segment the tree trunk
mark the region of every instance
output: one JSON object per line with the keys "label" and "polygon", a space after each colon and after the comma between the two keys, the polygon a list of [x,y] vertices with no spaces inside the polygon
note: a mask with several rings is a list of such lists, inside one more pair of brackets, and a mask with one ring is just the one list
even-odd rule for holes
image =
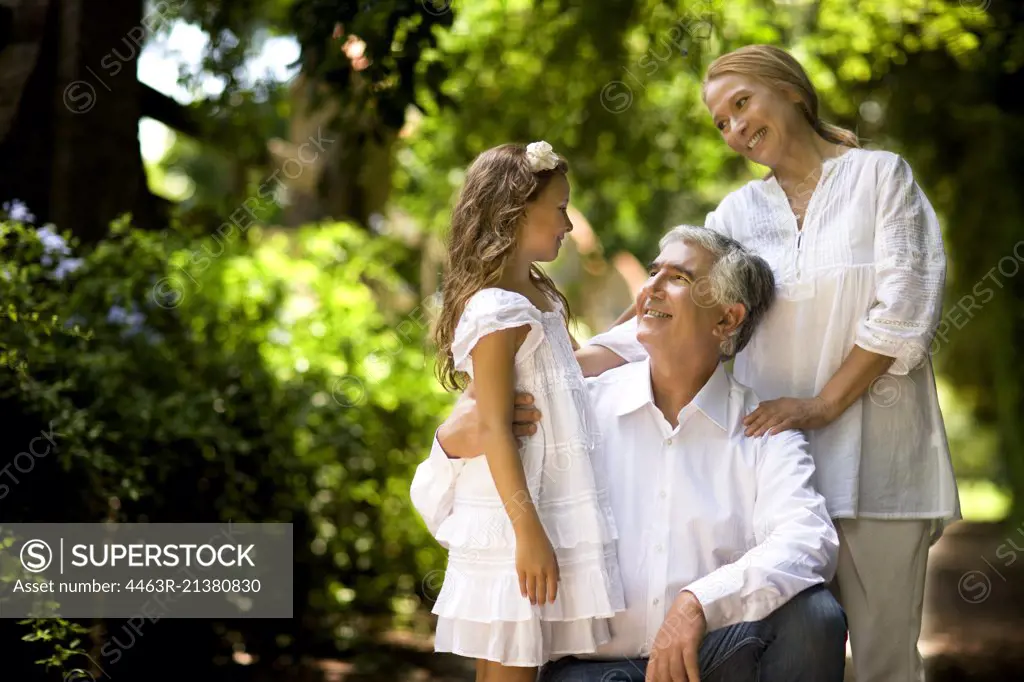
{"label": "tree trunk", "polygon": [[108,0],[101,11],[87,11],[87,0],[20,0],[14,7],[14,30],[11,44],[0,55],[0,131],[0,158],[12,160],[0,169],[0,199],[22,198],[41,222],[53,222],[89,243],[105,237],[110,221],[125,212],[132,212],[137,226],[156,229],[166,223],[159,206],[148,190],[138,142],[138,122],[140,115],[140,86],[136,78],[137,58],[146,37],[145,23],[151,26],[159,17],[142,18],[142,0]]}
{"label": "tree trunk", "polygon": [[50,191],[48,178],[52,128],[48,99],[49,89],[45,83],[53,80],[53,59],[57,44],[56,36],[57,4],[54,0],[25,0],[14,7],[10,6],[12,21],[9,41],[0,52],[0,160],[0,202],[15,198],[22,199],[41,220],[47,220]]}
{"label": "tree trunk", "polygon": [[[368,227],[374,214],[383,214],[390,191],[393,146],[398,132],[372,126],[372,121],[361,120],[372,117],[356,106],[339,107],[336,98],[328,97],[322,105],[315,105],[311,91],[317,84],[301,73],[290,88],[293,106],[289,127],[289,140],[271,140],[268,145],[279,180],[287,189],[289,200],[284,212],[285,225],[294,226],[323,219],[350,220]],[[367,131],[378,130],[379,140]]]}
{"label": "tree trunk", "polygon": [[62,0],[60,16],[60,56],[52,102],[55,113],[51,208],[57,225],[71,226],[85,240],[93,241],[105,235],[109,222],[124,211],[133,211],[136,224],[153,228],[158,221],[148,196],[138,139],[138,123],[140,116],[140,88],[136,77],[137,59],[147,33],[142,23],[142,0],[107,0],[103,12],[86,11],[86,0]]}

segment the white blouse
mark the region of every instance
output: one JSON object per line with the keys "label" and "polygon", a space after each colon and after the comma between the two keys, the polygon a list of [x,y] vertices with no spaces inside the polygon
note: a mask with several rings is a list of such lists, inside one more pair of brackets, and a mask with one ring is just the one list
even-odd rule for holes
{"label": "white blouse", "polygon": [[[888,372],[877,379],[866,393],[829,426],[806,433],[816,465],[816,484],[833,518],[959,519],[958,495],[928,350],[940,319],[945,271],[945,255],[937,217],[904,159],[890,152],[853,149],[824,163],[820,180],[810,199],[801,231],[783,190],[774,178],[752,181],[728,195],[706,219],[706,226],[735,239],[769,262],[776,279],[776,300],[745,349],[736,357],[733,374],[765,400],[781,397],[811,398],[819,393],[840,367],[855,344],[867,350],[896,358]],[[632,361],[647,355],[635,338],[635,319],[591,340]]]}

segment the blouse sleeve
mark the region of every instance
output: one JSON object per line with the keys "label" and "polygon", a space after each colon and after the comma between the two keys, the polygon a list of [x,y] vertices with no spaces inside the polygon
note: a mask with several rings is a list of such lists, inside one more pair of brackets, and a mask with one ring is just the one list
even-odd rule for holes
{"label": "blouse sleeve", "polygon": [[902,157],[892,154],[892,160],[879,174],[874,243],[875,274],[875,301],[857,327],[856,344],[867,350],[895,358],[889,370],[892,374],[903,375],[921,365],[928,357],[928,349],[941,317],[946,262],[940,227],[933,208],[914,179],[910,166]]}
{"label": "blouse sleeve", "polygon": [[518,293],[496,288],[488,288],[477,292],[467,303],[455,331],[452,346],[452,352],[455,369],[472,374],[471,352],[480,339],[497,331],[525,326],[531,327],[527,337],[517,352],[517,358],[526,357],[538,347],[544,337],[541,313],[527,298]]}
{"label": "blouse sleeve", "polygon": [[733,237],[729,229],[728,222],[725,218],[725,209],[721,204],[718,208],[708,213],[705,219],[704,227],[728,237]]}

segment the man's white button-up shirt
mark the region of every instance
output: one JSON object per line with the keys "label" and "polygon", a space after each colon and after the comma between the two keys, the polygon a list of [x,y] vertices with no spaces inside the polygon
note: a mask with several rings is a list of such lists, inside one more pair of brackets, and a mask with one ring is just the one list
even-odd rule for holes
{"label": "man's white button-up shirt", "polygon": [[[745,436],[742,420],[759,402],[753,392],[732,379],[721,364],[698,394],[678,415],[678,426],[673,429],[653,402],[649,359],[619,367],[587,382],[597,421],[601,426],[601,452],[595,454],[595,462],[605,467],[611,505],[619,532],[617,550],[627,607],[611,621],[612,639],[591,656],[598,658],[649,656],[652,643],[679,591],[689,590],[701,601],[710,631],[736,622],[760,620],[806,588],[832,579],[839,542],[822,497],[812,487],[814,469],[804,436],[796,430],[753,439]],[[448,513],[455,478],[463,462],[448,459],[435,440],[430,458],[419,466],[411,488],[412,501],[432,531]]]}

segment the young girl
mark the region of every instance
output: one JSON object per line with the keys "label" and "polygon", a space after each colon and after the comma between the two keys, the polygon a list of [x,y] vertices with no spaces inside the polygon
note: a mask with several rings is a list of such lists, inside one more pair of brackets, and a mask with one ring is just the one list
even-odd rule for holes
{"label": "young girl", "polygon": [[[467,459],[456,481],[452,513],[437,527],[436,538],[449,549],[448,567],[433,613],[438,615],[435,650],[477,658],[477,681],[534,681],[537,667],[555,656],[593,652],[609,638],[608,618],[625,608],[614,545],[617,536],[598,462],[591,462],[598,436],[567,327],[568,302],[535,263],[553,261],[569,230],[567,164],[545,141],[528,145],[506,144],[484,152],[472,163],[453,215],[443,307],[436,330],[440,379],[447,388],[458,389],[473,379],[486,456]],[[512,431],[513,399],[517,389],[531,392],[544,419],[542,428],[519,447]]]}

